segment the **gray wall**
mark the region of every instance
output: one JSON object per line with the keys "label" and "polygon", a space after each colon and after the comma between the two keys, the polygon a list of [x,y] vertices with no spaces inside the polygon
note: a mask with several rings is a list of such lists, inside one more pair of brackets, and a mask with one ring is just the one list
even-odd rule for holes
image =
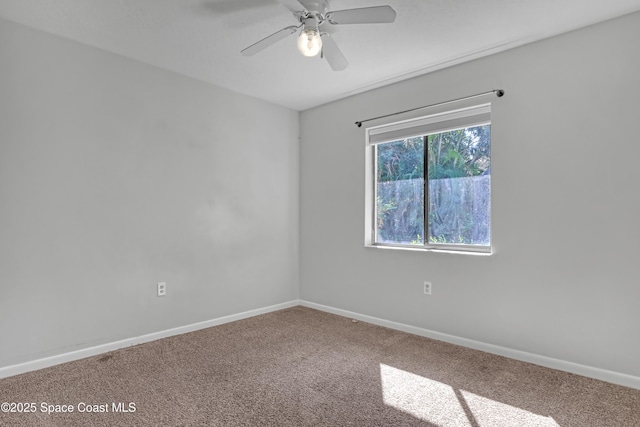
{"label": "gray wall", "polygon": [[[328,104],[301,114],[300,182],[301,254],[301,299],[469,339],[629,375],[640,376],[640,341],[638,337],[640,289],[640,192],[638,188],[640,89],[640,48],[640,13],[628,16]],[[492,208],[494,253],[491,257],[364,248],[364,129],[353,126],[357,120],[486,91],[496,88],[506,89],[505,98],[495,98],[492,111]],[[433,281],[433,296],[422,295],[422,282]]]}
{"label": "gray wall", "polygon": [[[0,20],[0,338],[0,367],[297,299],[298,295],[298,113],[8,22]],[[155,286],[157,281],[167,281],[168,295],[158,299]]]}

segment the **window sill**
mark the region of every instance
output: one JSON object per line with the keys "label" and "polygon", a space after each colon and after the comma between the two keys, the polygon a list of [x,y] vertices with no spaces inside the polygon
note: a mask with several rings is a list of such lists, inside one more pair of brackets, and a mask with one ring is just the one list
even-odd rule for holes
{"label": "window sill", "polygon": [[491,256],[492,253],[491,249],[485,250],[451,249],[447,248],[439,248],[415,246],[396,245],[376,244],[364,244],[365,248],[383,249],[392,250],[423,252],[443,253],[450,254],[480,256]]}

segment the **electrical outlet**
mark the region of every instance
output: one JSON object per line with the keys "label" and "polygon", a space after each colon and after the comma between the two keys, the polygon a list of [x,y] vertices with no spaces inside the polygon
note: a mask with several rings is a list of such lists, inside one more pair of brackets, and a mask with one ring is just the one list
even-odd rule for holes
{"label": "electrical outlet", "polygon": [[160,282],[158,283],[157,284],[157,295],[158,297],[165,296],[166,294],[166,282]]}
{"label": "electrical outlet", "polygon": [[425,281],[424,284],[424,294],[429,295],[431,295],[432,291],[432,283],[430,282]]}

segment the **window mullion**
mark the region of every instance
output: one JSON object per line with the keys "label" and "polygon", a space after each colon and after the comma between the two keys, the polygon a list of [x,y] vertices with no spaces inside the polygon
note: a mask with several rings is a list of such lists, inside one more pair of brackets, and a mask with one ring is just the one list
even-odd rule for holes
{"label": "window mullion", "polygon": [[423,169],[424,180],[423,215],[423,234],[424,232],[423,241],[423,246],[428,247],[429,225],[428,217],[429,213],[428,211],[430,203],[429,200],[429,191],[428,178],[429,174],[428,151],[428,135],[423,135],[423,160],[424,164]]}

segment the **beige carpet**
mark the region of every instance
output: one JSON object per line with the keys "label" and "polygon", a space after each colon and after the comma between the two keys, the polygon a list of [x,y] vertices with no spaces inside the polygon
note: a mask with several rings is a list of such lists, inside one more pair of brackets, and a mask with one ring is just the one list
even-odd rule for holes
{"label": "beige carpet", "polygon": [[[640,391],[497,356],[364,323],[302,307],[296,307],[154,342],[34,372],[0,380],[0,402],[26,403],[35,413],[0,413],[1,426],[412,426],[530,426],[551,427],[586,426],[603,427],[640,426]],[[46,414],[46,410],[63,410],[53,405],[72,405],[74,412]],[[86,412],[88,408],[106,412]]]}

